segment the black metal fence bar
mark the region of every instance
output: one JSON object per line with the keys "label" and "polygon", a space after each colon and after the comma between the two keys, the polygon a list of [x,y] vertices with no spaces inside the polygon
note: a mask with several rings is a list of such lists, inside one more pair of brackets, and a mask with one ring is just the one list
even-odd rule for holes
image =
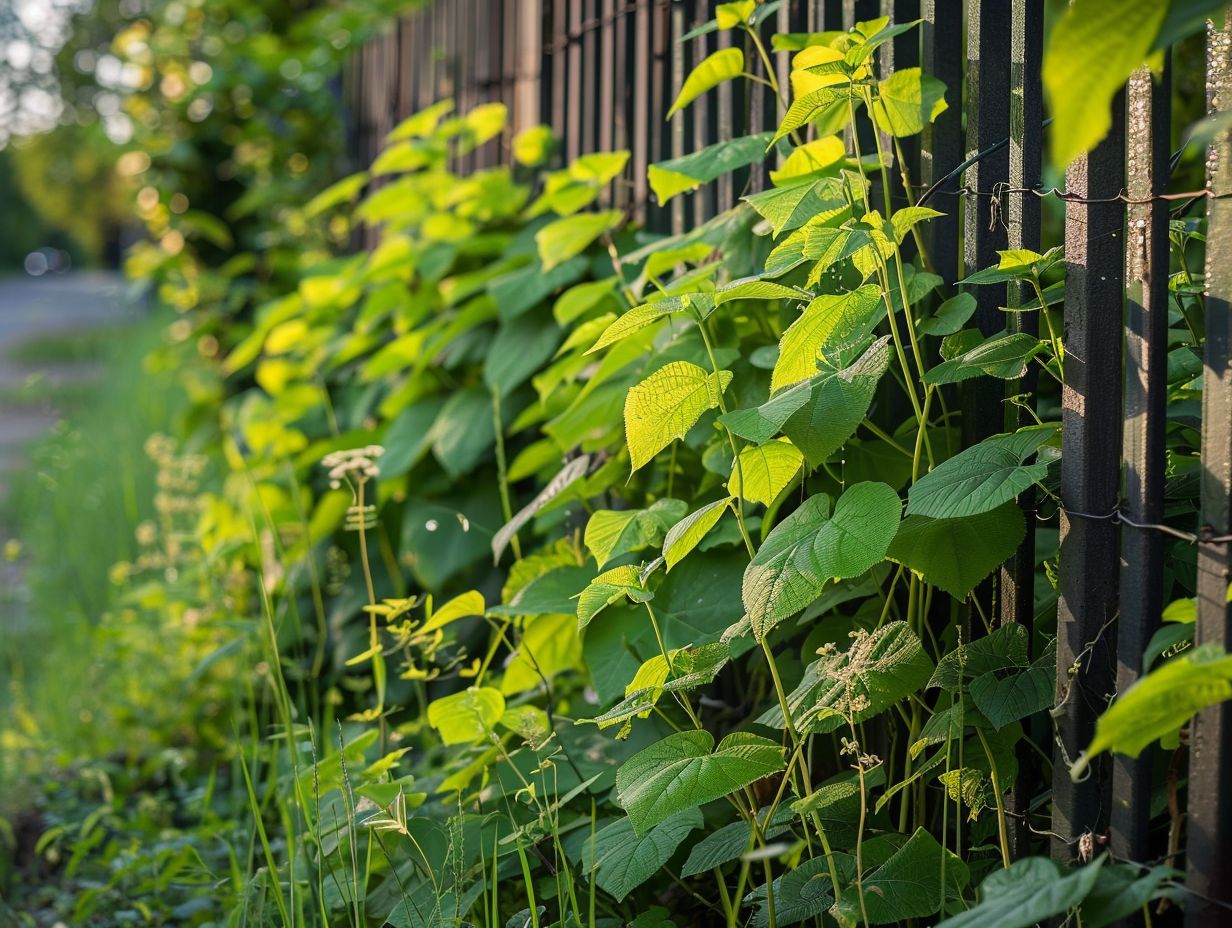
{"label": "black metal fence bar", "polygon": [[[1158,201],[1128,205],[1126,228],[1126,337],[1123,418],[1124,495],[1121,509],[1137,524],[1162,522],[1164,493],[1168,322],[1168,204]],[[1126,525],[1121,531],[1120,614],[1118,625],[1116,692],[1124,692],[1140,677],[1142,656],[1161,618],[1163,579],[1163,534]],[[1165,191],[1169,170],[1170,76],[1167,69],[1158,82],[1145,67],[1132,76],[1127,88],[1127,195],[1132,199],[1147,199]],[[1112,853],[1124,859],[1147,860],[1151,855],[1148,839],[1152,778],[1153,751],[1146,751],[1136,759],[1117,754],[1113,762],[1111,820]]]}
{"label": "black metal fence bar", "polygon": [[[1009,136],[1011,8],[1004,0],[970,0],[967,7],[966,158],[988,151]],[[964,216],[964,275],[997,263],[997,251],[1007,248],[1005,228],[1001,223],[990,223],[985,203],[971,197],[966,204]],[[964,444],[969,445],[1003,430],[1003,395],[981,380],[966,381],[962,389]],[[1002,147],[974,162],[964,173],[964,186],[974,190],[986,190],[1007,179],[1009,167],[1008,150]],[[1001,294],[989,286],[972,290],[978,304],[972,322],[986,337],[1005,328]]]}
{"label": "black metal fence bar", "polygon": [[1088,199],[1113,198],[1111,203],[1070,200],[1066,203],[1065,244],[1066,275],[1061,500],[1060,596],[1057,619],[1057,751],[1053,774],[1053,856],[1071,862],[1084,835],[1102,835],[1108,819],[1108,780],[1105,763],[1095,763],[1086,778],[1074,783],[1069,774],[1070,763],[1091,741],[1098,715],[1105,709],[1114,684],[1113,647],[1117,601],[1117,528],[1112,520],[1075,515],[1109,513],[1116,507],[1119,494],[1123,277],[1123,204],[1114,198],[1122,191],[1125,158],[1123,106],[1118,104],[1111,133],[1093,150],[1074,161],[1065,175],[1069,192]]}
{"label": "black metal fence bar", "polygon": [[[922,0],[921,9],[922,70],[945,83],[948,107],[934,122],[926,126],[921,141],[919,183],[925,188],[935,184],[963,160],[962,114],[963,78],[963,0]],[[925,225],[924,238],[929,263],[948,285],[957,281],[959,272],[960,204],[956,198],[948,197],[933,207],[946,213]]]}
{"label": "black metal fence bar", "polygon": [[[1221,537],[1231,532],[1230,501],[1232,497],[1232,200],[1217,197],[1232,194],[1232,134],[1226,127],[1217,133],[1207,156],[1207,186],[1218,196],[1208,201],[1205,322],[1206,330],[1202,423],[1201,523],[1205,532]],[[1187,883],[1196,895],[1185,912],[1187,928],[1205,928],[1228,924],[1227,904],[1232,898],[1232,785],[1229,781],[1232,763],[1232,707],[1226,702],[1200,712],[1192,728],[1188,810]],[[1214,643],[1225,649],[1232,636],[1232,609],[1227,598],[1232,572],[1228,542],[1199,542],[1197,573],[1198,614],[1195,636],[1197,644]],[[1232,111],[1232,16],[1220,28],[1211,28],[1208,38],[1207,101],[1210,112]]]}

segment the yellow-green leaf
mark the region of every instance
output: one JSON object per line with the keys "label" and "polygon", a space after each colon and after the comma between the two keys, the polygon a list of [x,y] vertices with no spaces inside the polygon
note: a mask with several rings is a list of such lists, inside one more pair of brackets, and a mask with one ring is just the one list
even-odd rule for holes
{"label": "yellow-green leaf", "polygon": [[919,67],[895,71],[887,78],[879,82],[879,93],[871,112],[879,129],[896,137],[912,136],[921,132],[925,126],[932,123],[947,107],[944,83],[929,75],[925,75]]}
{"label": "yellow-green leaf", "polygon": [[678,522],[666,533],[662,550],[668,572],[699,544],[727,511],[731,498],[724,498],[699,509]]}
{"label": "yellow-green leaf", "polygon": [[724,82],[740,75],[744,67],[744,59],[742,49],[732,47],[720,50],[708,56],[688,75],[677,98],[666,115],[669,119],[676,113],[702,94]]}
{"label": "yellow-green leaf", "polygon": [[557,220],[542,228],[535,236],[538,252],[544,271],[551,270],[581,253],[603,234],[618,225],[622,218],[622,212],[614,210],[595,213],[578,214]]}
{"label": "yellow-green leaf", "polygon": [[728,30],[739,26],[748,22],[756,6],[755,0],[736,0],[738,1],[719,4],[716,8],[716,22],[720,30]]}
{"label": "yellow-green leaf", "polygon": [[825,359],[837,349],[847,347],[867,334],[876,321],[881,301],[879,288],[866,285],[848,293],[823,295],[811,301],[802,314],[785,332],[780,343],[780,353],[772,375],[771,392],[806,379],[818,373],[818,359]]}
{"label": "yellow-green leaf", "polygon": [[499,690],[488,687],[471,687],[464,691],[440,698],[428,705],[427,716],[429,724],[437,730],[446,745],[468,744],[487,739],[494,726],[505,712],[505,699]]}
{"label": "yellow-green leaf", "polygon": [[729,370],[713,374],[690,362],[676,361],[662,367],[628,392],[624,409],[626,436],[634,472],[648,463],[674,440],[683,438],[705,411],[719,405],[721,396],[733,376]]}
{"label": "yellow-green leaf", "polygon": [[1107,133],[1111,125],[1113,99],[1133,71],[1146,61],[1170,5],[1162,0],[1072,0],[1051,32],[1042,67],[1043,85],[1054,121],[1049,133],[1052,162],[1062,168],[1079,155],[1093,148]]}
{"label": "yellow-green leaf", "polygon": [[485,608],[485,602],[482,594],[476,591],[469,591],[452,599],[434,611],[426,623],[418,629],[419,633],[429,632],[443,627],[461,618],[483,615]]}
{"label": "yellow-green leaf", "polygon": [[804,455],[788,439],[778,439],[762,445],[747,447],[741,451],[733,469],[727,486],[731,493],[742,497],[749,502],[770,505],[801,471],[804,463]]}

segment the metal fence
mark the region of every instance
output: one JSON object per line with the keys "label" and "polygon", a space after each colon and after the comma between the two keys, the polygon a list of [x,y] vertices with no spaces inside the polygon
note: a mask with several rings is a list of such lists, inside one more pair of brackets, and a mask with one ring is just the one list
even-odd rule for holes
{"label": "metal fence", "polygon": [[[925,242],[934,269],[952,286],[967,271],[995,264],[999,248],[1039,248],[1042,199],[1064,200],[1066,382],[1062,392],[1061,539],[1052,850],[1057,859],[1073,860],[1087,834],[1123,859],[1146,861],[1158,850],[1148,835],[1153,769],[1149,754],[1097,764],[1091,777],[1073,784],[1065,762],[1088,744],[1109,696],[1137,680],[1144,648],[1161,621],[1163,579],[1169,244],[1171,129],[1169,67],[1160,81],[1141,71],[1129,81],[1108,138],[1068,168],[1063,190],[1041,185],[1043,0],[786,0],[763,26],[767,34],[842,29],[880,14],[923,24],[879,51],[881,72],[917,64],[946,83],[951,107],[903,154],[907,175],[948,214],[929,223]],[[734,205],[740,195],[766,183],[758,170],[736,172],[663,209],[651,201],[645,168],[727,138],[774,127],[775,101],[748,82],[729,83],[700,99],[669,124],[664,116],[685,75],[705,56],[742,36],[718,31],[681,43],[679,38],[714,15],[707,0],[434,0],[363,51],[348,77],[357,158],[368,159],[396,121],[442,97],[453,97],[462,111],[482,102],[503,101],[511,112],[507,134],[468,156],[460,168],[487,166],[506,158],[513,133],[542,121],[553,126],[569,159],[590,151],[630,149],[630,165],[610,199],[652,229],[678,232]],[[1228,643],[1232,473],[1232,199],[1232,140],[1224,129],[1209,149],[1204,197],[1208,224],[1200,521],[1190,542],[1197,547],[1198,643]],[[1187,925],[1225,925],[1226,908],[1200,900],[1232,897],[1232,715],[1226,705],[1202,712],[1190,731],[1186,863],[1196,902],[1188,907]],[[1033,623],[1034,533],[994,584],[1002,621]],[[1020,412],[984,385],[963,395],[966,442],[1018,426]],[[1232,110],[1232,23],[1208,31],[1207,109]],[[988,336],[1005,328],[1002,306],[1025,301],[1011,283],[1009,293],[978,287],[975,323]],[[1010,796],[1015,845],[1026,849],[1027,779]],[[766,67],[751,46],[744,57],[754,75]],[[788,55],[769,61],[787,86]],[[1025,327],[1036,324],[1029,313],[1010,315]],[[1020,502],[1032,514],[1035,500],[1027,493]]]}

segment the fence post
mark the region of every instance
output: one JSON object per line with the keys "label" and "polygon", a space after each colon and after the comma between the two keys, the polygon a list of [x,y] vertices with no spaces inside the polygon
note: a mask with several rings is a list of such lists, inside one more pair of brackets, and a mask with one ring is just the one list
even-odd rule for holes
{"label": "fence post", "polygon": [[[1222,199],[1232,193],[1232,132],[1223,127],[1213,139],[1207,157],[1207,187],[1215,195],[1207,203],[1205,345],[1202,427],[1201,523],[1204,532],[1223,537],[1231,532],[1230,501],[1232,494],[1232,284],[1232,200]],[[1232,704],[1225,702],[1200,712],[1191,727],[1187,856],[1187,885],[1193,892],[1186,910],[1186,928],[1205,928],[1227,924],[1227,910],[1220,905],[1232,898],[1232,853],[1228,848],[1232,827]],[[1198,613],[1195,634],[1196,643],[1228,647],[1232,612],[1226,596],[1232,576],[1229,543],[1199,542],[1197,573]],[[1209,112],[1232,111],[1232,13],[1220,27],[1208,27],[1207,103]]]}
{"label": "fence post", "polygon": [[1068,192],[1080,198],[1112,198],[1113,203],[1067,201],[1065,232],[1066,283],[1065,288],[1064,386],[1062,390],[1061,535],[1057,649],[1057,748],[1053,773],[1052,854],[1058,861],[1072,861],[1082,836],[1103,834],[1108,822],[1107,763],[1096,762],[1081,783],[1070,780],[1069,763],[1090,743],[1098,715],[1105,709],[1114,685],[1112,642],[1117,603],[1117,529],[1111,517],[1117,505],[1119,491],[1123,277],[1123,205],[1117,196],[1122,190],[1124,167],[1124,95],[1117,95],[1110,133],[1095,149],[1076,159],[1066,171]]}
{"label": "fence post", "polygon": [[[1123,511],[1135,522],[1159,523],[1163,516],[1167,378],[1169,244],[1167,203],[1159,201],[1128,205],[1126,237],[1126,331],[1123,457],[1125,480]],[[1118,624],[1116,692],[1124,692],[1140,677],[1142,655],[1159,622],[1162,608],[1163,536],[1156,531],[1126,526],[1121,530],[1120,617]],[[1135,200],[1164,192],[1169,172],[1170,79],[1168,68],[1157,82],[1145,66],[1132,75],[1127,88],[1127,195]],[[1148,839],[1150,810],[1152,750],[1135,758],[1116,754],[1112,770],[1111,850],[1118,858],[1141,861],[1150,857]]]}

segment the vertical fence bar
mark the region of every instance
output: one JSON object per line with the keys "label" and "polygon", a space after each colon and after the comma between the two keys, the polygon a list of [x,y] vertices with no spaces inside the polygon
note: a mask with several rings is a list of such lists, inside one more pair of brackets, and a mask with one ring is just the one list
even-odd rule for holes
{"label": "vertical fence bar", "polygon": [[[1126,239],[1126,299],[1123,460],[1125,472],[1123,510],[1135,522],[1159,523],[1163,517],[1167,380],[1169,242],[1167,203],[1155,202],[1128,205]],[[1124,692],[1139,678],[1143,653],[1161,619],[1163,575],[1163,537],[1158,531],[1125,526],[1121,529],[1120,618],[1118,623],[1116,692]],[[1127,86],[1127,195],[1132,199],[1143,199],[1164,192],[1169,172],[1170,70],[1167,66],[1158,82],[1145,66],[1134,73]],[[1119,858],[1140,861],[1150,857],[1148,838],[1153,750],[1146,750],[1137,759],[1118,754],[1112,760],[1111,850]]]}
{"label": "vertical fence bar", "polygon": [[[1011,10],[1006,0],[969,0],[967,14],[966,158],[982,156],[964,172],[964,184],[969,190],[987,192],[1007,179],[1009,167],[1008,149],[989,151],[1009,137]],[[966,199],[964,222],[964,275],[997,263],[997,251],[1007,248],[1004,226],[989,222],[986,199],[969,195]],[[969,445],[1002,430],[1004,390],[995,389],[988,381],[976,379],[962,384],[964,445]],[[992,335],[1004,328],[1000,293],[993,287],[978,287],[972,292],[978,304],[972,322],[984,336]]]}
{"label": "vertical fence bar", "polygon": [[[670,93],[673,98],[680,92],[685,76],[685,44],[678,39],[687,32],[685,3],[675,1],[671,7],[671,21],[674,40],[670,52]],[[669,122],[669,130],[671,134],[671,154],[673,158],[681,157],[685,152],[685,121],[678,115]],[[670,206],[672,235],[678,235],[684,232],[685,224],[685,197],[677,196],[672,201]]]}
{"label": "vertical fence bar", "polygon": [[639,0],[634,14],[633,31],[634,52],[632,77],[629,82],[633,99],[631,132],[632,138],[633,202],[635,219],[645,222],[648,193],[647,168],[650,162],[650,135],[653,130],[650,124],[649,78],[651,63],[650,29],[651,21],[650,0]]}
{"label": "vertical fence bar", "polygon": [[[512,127],[515,134],[540,123],[541,78],[543,31],[543,17],[542,0],[519,0],[516,26],[518,34],[516,81]],[[479,20],[486,19],[480,9]]]}
{"label": "vertical fence bar", "polygon": [[1113,198],[1111,203],[1067,201],[1066,206],[1065,364],[1062,394],[1061,535],[1057,649],[1057,753],[1053,773],[1052,853],[1057,860],[1073,861],[1078,840],[1086,833],[1102,834],[1108,819],[1108,768],[1100,757],[1081,782],[1072,782],[1068,765],[1090,743],[1097,719],[1114,687],[1113,624],[1117,609],[1118,531],[1109,515],[1117,506],[1119,490],[1123,276],[1123,204],[1115,198],[1122,190],[1124,166],[1124,106],[1118,95],[1110,134],[1092,151],[1078,158],[1067,168],[1066,185],[1071,194],[1088,199]]}
{"label": "vertical fence bar", "polygon": [[[1232,532],[1232,290],[1232,200],[1223,198],[1232,194],[1232,133],[1224,126],[1213,139],[1207,157],[1207,186],[1214,195],[1207,203],[1205,345],[1202,427],[1201,523],[1204,533],[1222,537]],[[1186,928],[1205,928],[1228,924],[1228,911],[1220,905],[1232,898],[1232,776],[1232,704],[1225,702],[1200,712],[1191,729],[1187,855],[1187,885],[1193,892],[1186,909]],[[1214,644],[1224,651],[1232,637],[1232,608],[1226,598],[1232,575],[1232,553],[1227,542],[1203,541],[1199,543],[1197,573],[1198,612],[1195,638],[1197,645]],[[1207,106],[1210,112],[1232,111],[1232,16],[1208,31]]]}
{"label": "vertical fence bar", "polygon": [[[1040,80],[1043,37],[1043,0],[1012,0],[1008,181],[1012,188],[1029,188],[1040,184],[1042,153],[1042,90]],[[1000,605],[1002,622],[1015,622],[1027,627],[1029,648],[1033,634],[1034,603],[1036,496],[1034,488],[1027,488],[1017,500],[1024,513],[1026,530],[1020,547],[1000,571]],[[1034,784],[1039,782],[1040,772],[1035,753],[1024,740],[1017,745],[1018,776],[1008,797],[1010,853],[1016,858],[1028,854],[1027,818]],[[1007,206],[1007,243],[1010,248],[1040,250],[1041,203],[1036,194],[1011,194]],[[1040,318],[1034,313],[1015,313],[1007,317],[1011,329],[1037,336]],[[1023,306],[1035,299],[1030,287],[1013,283],[1008,285],[1007,306]],[[1038,374],[1033,365],[1012,389],[1015,393],[1034,395]],[[1030,424],[1033,420],[1029,409],[1017,406],[1017,415],[1007,408],[1007,425],[1012,429]]]}
{"label": "vertical fence bar", "polygon": [[[926,188],[936,183],[963,160],[962,120],[963,0],[922,0],[921,15],[922,69],[945,84],[948,107],[933,123],[925,125],[921,141],[920,185]],[[930,205],[946,214],[925,224],[923,236],[928,253],[928,262],[948,285],[958,280],[958,251],[960,239],[960,202],[956,197],[944,196]],[[952,182],[945,190],[952,191],[957,184]]]}

